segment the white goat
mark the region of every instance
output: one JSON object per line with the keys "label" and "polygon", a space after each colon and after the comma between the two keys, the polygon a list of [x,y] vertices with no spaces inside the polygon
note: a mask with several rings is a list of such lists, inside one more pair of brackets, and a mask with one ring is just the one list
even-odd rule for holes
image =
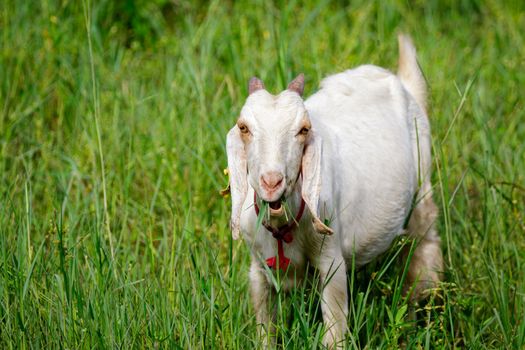
{"label": "white goat", "polygon": [[[366,65],[327,77],[321,82],[321,89],[305,101],[301,98],[305,79],[301,74],[279,95],[268,94],[259,78],[251,78],[249,85],[249,95],[236,124],[227,135],[227,150],[232,202],[231,228],[234,240],[242,233],[253,253],[250,273],[251,293],[258,323],[262,329],[271,331],[272,315],[267,301],[274,290],[269,274],[273,272],[264,265],[287,271],[281,288],[286,291],[304,276],[307,261],[319,271],[323,319],[327,330],[324,341],[330,347],[343,340],[347,327],[347,271],[353,262],[360,267],[388,249],[394,238],[405,233],[419,241],[410,263],[405,289],[413,299],[419,299],[441,279],[442,259],[440,240],[434,227],[437,209],[433,202],[430,175],[431,160],[429,123],[426,114],[426,83],[416,61],[416,52],[409,37],[399,35],[399,70],[397,75],[376,66]],[[269,214],[262,227],[257,225],[257,211],[269,203]],[[286,200],[287,215],[283,215],[282,200]],[[404,222],[410,214],[408,228],[404,230]]]}

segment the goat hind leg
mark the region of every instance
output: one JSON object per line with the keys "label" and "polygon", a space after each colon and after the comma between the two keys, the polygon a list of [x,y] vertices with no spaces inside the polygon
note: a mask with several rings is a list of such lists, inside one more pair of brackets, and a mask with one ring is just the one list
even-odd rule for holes
{"label": "goat hind leg", "polygon": [[[443,260],[441,246],[441,241],[435,227],[435,222],[438,215],[438,210],[432,199],[431,194],[427,193],[417,205],[414,209],[408,225],[408,235],[412,238],[416,240],[416,245],[411,258],[407,276],[404,287],[405,296],[410,293],[410,300],[416,302],[428,297],[430,289],[435,288],[442,279],[443,265]],[[404,253],[405,258],[409,255],[410,247],[406,247]]]}

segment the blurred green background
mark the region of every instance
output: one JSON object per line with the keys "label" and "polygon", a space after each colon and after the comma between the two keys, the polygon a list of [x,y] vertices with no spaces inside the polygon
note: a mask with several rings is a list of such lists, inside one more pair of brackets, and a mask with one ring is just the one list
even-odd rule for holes
{"label": "blurred green background", "polygon": [[[523,91],[525,84],[525,1],[189,1],[181,0],[19,1],[9,0],[0,2],[0,348],[252,348],[260,346],[247,286],[248,250],[241,242],[231,241],[228,225],[230,206],[217,192],[228,183],[222,171],[226,167],[225,134],[233,124],[247,94],[247,80],[254,75],[261,77],[270,91],[278,92],[299,72],[306,73],[306,97],[315,91],[322,77],[368,62],[396,70],[398,30],[412,35],[430,88],[430,119],[433,131],[435,201],[441,209],[439,223],[446,263],[446,279],[436,299],[422,307],[418,324],[405,320],[406,302],[399,297],[400,269],[393,264],[398,247],[362,272],[351,274],[357,282],[352,287],[347,348],[396,348],[402,343],[408,348],[523,348],[525,343],[525,145],[525,119]],[[292,319],[283,316],[278,325],[282,348],[318,348],[324,331],[316,311],[315,298],[304,296],[305,286],[282,302],[291,306]]]}

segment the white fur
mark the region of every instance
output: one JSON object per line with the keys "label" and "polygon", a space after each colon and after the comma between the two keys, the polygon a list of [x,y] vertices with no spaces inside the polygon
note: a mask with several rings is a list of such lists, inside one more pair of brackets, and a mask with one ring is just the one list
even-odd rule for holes
{"label": "white fur", "polygon": [[[285,175],[286,183],[282,189],[293,216],[298,211],[301,195],[309,197],[307,203],[309,208],[294,233],[294,241],[284,245],[285,255],[291,259],[292,264],[283,283],[284,291],[292,287],[297,278],[303,277],[307,261],[319,270],[321,278],[323,316],[327,327],[325,342],[329,347],[341,340],[346,330],[347,304],[346,272],[354,260],[359,267],[369,262],[387,249],[395,237],[404,233],[403,225],[409,213],[415,194],[420,200],[410,223],[409,234],[422,240],[421,249],[415,251],[416,265],[411,266],[410,283],[419,282],[427,288],[439,280],[442,267],[439,239],[433,227],[437,209],[432,203],[430,179],[430,131],[425,109],[425,83],[416,61],[415,50],[407,37],[400,36],[400,71],[397,76],[380,67],[366,65],[327,77],[321,83],[321,89],[303,103],[298,94],[288,90],[275,97],[264,90],[252,92],[241,113],[241,118],[250,124],[251,138],[244,142],[248,184],[246,193],[231,193],[236,197],[240,216],[239,227],[252,252],[253,260],[250,272],[253,299],[258,321],[270,331],[272,318],[267,302],[272,286],[272,280],[264,267],[264,260],[277,252],[276,241],[264,227],[256,228],[257,219],[253,207],[254,189],[262,199],[269,196],[259,186],[258,179],[265,171],[276,170]],[[306,141],[294,137],[304,113],[309,120],[313,128]],[[301,163],[301,152],[307,152],[309,146],[314,155],[307,164],[302,160],[303,178],[295,182]],[[322,235],[317,232],[331,233],[319,226],[326,220],[334,234],[330,236]],[[229,166],[238,161],[229,153]],[[425,288],[416,288],[419,298]],[[278,224],[281,219],[272,219],[272,224]],[[421,254],[423,250],[433,252],[429,255]],[[317,176],[319,181],[312,180],[309,176]],[[232,214],[232,229],[236,217]],[[232,178],[232,186],[238,186]]]}

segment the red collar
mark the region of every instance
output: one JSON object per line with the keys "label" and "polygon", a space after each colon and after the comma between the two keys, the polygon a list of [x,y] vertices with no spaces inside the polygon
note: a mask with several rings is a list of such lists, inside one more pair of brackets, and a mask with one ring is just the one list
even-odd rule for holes
{"label": "red collar", "polygon": [[[299,211],[293,220],[277,228],[274,227],[263,221],[263,226],[270,232],[277,241],[278,245],[278,256],[271,257],[265,260],[269,268],[280,269],[286,271],[291,260],[285,256],[282,242],[289,243],[293,242],[293,230],[297,227],[305,208],[305,201],[301,196],[301,202]],[[259,216],[259,208],[257,204],[257,195],[254,190],[254,206],[256,215]]]}

